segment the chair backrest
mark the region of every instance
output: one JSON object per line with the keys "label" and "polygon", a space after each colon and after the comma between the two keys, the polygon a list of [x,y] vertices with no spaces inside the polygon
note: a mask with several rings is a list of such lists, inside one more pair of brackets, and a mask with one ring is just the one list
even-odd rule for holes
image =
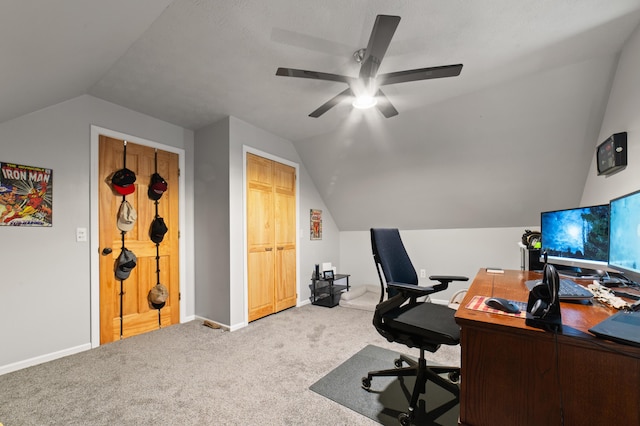
{"label": "chair backrest", "polygon": [[[418,279],[416,272],[403,244],[398,229],[371,228],[371,241],[373,254],[380,280],[383,294],[386,286],[385,282],[394,282],[417,285]],[[391,290],[388,295],[389,298],[393,297],[397,292]],[[379,269],[383,271],[385,280],[384,283]]]}

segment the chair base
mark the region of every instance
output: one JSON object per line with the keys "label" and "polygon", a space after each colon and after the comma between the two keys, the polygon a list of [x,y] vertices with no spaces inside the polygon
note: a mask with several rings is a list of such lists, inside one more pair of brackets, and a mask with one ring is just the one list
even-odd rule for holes
{"label": "chair base", "polygon": [[[398,417],[402,425],[407,425],[411,424],[418,401],[420,395],[426,393],[426,384],[429,380],[451,393],[457,398],[459,397],[459,386],[454,382],[458,381],[460,373],[460,368],[451,366],[427,366],[424,349],[420,349],[420,358],[416,361],[406,356],[401,354],[399,358],[394,361],[396,368],[392,369],[373,371],[369,372],[362,380],[362,387],[368,391],[371,385],[371,381],[373,377],[396,377],[417,376],[408,409],[408,413],[403,413]],[[449,373],[449,381],[439,375]],[[408,367],[402,367],[403,363],[407,363]]]}

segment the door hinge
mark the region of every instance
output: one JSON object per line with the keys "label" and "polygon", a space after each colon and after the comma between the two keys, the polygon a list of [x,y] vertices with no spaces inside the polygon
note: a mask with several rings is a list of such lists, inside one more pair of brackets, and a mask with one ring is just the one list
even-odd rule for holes
{"label": "door hinge", "polygon": [[182,169],[178,168],[178,177],[182,176],[181,175],[181,170]]}
{"label": "door hinge", "polygon": [[178,299],[181,300],[181,294],[179,291]]}

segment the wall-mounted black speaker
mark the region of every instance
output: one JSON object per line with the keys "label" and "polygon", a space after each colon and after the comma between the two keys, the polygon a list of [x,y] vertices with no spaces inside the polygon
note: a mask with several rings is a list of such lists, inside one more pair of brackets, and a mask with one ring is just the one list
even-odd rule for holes
{"label": "wall-mounted black speaker", "polygon": [[627,166],[627,132],[615,133],[597,147],[597,167],[598,175],[610,175],[619,171]]}

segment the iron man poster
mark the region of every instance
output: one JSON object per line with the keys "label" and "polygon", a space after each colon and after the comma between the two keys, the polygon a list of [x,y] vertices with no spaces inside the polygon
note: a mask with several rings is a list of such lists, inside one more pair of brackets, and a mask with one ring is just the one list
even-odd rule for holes
{"label": "iron man poster", "polygon": [[52,226],[52,169],[0,162],[0,226],[41,226],[48,227]]}

